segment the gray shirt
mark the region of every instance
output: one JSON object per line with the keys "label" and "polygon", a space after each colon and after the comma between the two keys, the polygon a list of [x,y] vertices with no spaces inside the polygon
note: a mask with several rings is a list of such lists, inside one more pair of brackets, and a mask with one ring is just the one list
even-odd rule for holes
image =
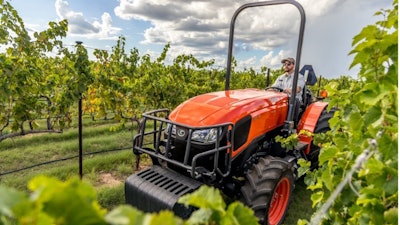
{"label": "gray shirt", "polygon": [[[295,73],[287,74],[286,73],[281,75],[277,78],[272,86],[273,87],[275,87],[283,89],[290,89],[291,91],[292,87],[294,74]],[[303,88],[305,84],[304,80],[304,76],[301,74],[299,74],[298,79],[297,86],[300,87],[300,93],[299,91],[296,95],[296,97],[301,103],[302,99],[302,96]]]}

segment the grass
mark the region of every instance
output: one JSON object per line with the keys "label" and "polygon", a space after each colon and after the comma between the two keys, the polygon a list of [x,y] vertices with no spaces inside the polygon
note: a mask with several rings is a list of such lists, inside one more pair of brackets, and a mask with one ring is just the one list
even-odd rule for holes
{"label": "grass", "polygon": [[284,224],[288,225],[292,225],[297,224],[298,219],[309,219],[314,212],[314,211],[311,206],[312,206],[311,195],[311,191],[306,189],[307,186],[304,184],[303,179],[298,179],[300,180],[296,181],[296,186],[294,191],[293,192],[293,197],[288,211],[285,219]]}
{"label": "grass", "polygon": [[[103,121],[93,122],[90,118],[85,118],[83,132],[83,153],[90,153],[103,150],[115,150],[100,154],[90,154],[83,157],[83,181],[91,184],[97,190],[99,204],[108,210],[125,203],[124,194],[124,182],[127,177],[135,172],[135,157],[132,151],[132,139],[135,132],[136,128],[129,125],[128,128],[115,131],[110,130],[118,125],[112,121]],[[8,171],[13,171],[53,160],[60,160],[54,163],[46,164],[4,175],[0,175],[0,184],[15,188],[19,190],[27,191],[27,183],[34,177],[38,175],[44,175],[64,180],[74,176],[79,176],[79,166],[77,157],[66,160],[61,160],[68,157],[73,157],[78,155],[78,129],[74,127],[59,134],[58,133],[29,135],[6,140],[0,143],[0,173],[2,174]],[[296,224],[299,218],[310,218],[313,211],[311,207],[310,193],[301,179],[296,184],[296,188],[293,194],[293,198],[285,222],[286,225]],[[145,164],[150,164],[149,160],[144,160]],[[129,148],[125,150],[118,150],[121,148]]]}
{"label": "grass", "polygon": [[[55,133],[28,135],[5,140],[0,143],[0,173],[12,172],[8,174],[0,176],[0,184],[15,188],[19,190],[27,191],[27,183],[34,177],[38,175],[44,175],[64,180],[74,176],[79,176],[79,168],[78,155],[79,151],[78,134],[78,129],[74,127],[59,134]],[[119,124],[112,121],[101,121],[94,123],[90,118],[85,118],[83,130],[83,154],[89,154],[83,157],[83,181],[92,184],[98,192],[98,199],[102,206],[110,210],[117,205],[124,203],[123,192],[124,179],[134,172],[135,157],[132,153],[132,139],[133,135],[132,128],[122,130],[110,131]],[[100,154],[91,154],[89,153],[106,150],[116,150]],[[56,161],[58,162],[47,164],[42,164],[49,161]],[[19,169],[32,167],[31,166],[35,167],[18,171]],[[127,148],[124,150],[117,150],[122,148]],[[69,157],[72,159],[62,160]]]}

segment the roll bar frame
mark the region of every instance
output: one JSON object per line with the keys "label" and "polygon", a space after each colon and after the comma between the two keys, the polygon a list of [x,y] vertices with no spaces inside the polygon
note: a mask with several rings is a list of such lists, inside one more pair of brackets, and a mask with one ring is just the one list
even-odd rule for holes
{"label": "roll bar frame", "polygon": [[[306,17],[305,16],[305,12],[302,6],[297,1],[289,0],[271,0],[273,1],[268,1],[249,3],[243,5],[236,10],[232,17],[230,25],[229,42],[228,51],[227,66],[225,87],[225,91],[230,91],[230,81],[232,66],[232,62],[233,46],[235,23],[238,16],[244,9],[263,6],[279,5],[286,4],[290,4],[296,7],[299,11],[301,19],[300,24],[298,40],[296,57],[296,61],[292,89],[291,96],[296,96],[300,62],[304,34]],[[287,118],[285,123],[289,126],[287,129],[291,130],[295,127],[293,122],[295,110],[294,110],[296,98],[292,97],[289,102],[289,108]]]}

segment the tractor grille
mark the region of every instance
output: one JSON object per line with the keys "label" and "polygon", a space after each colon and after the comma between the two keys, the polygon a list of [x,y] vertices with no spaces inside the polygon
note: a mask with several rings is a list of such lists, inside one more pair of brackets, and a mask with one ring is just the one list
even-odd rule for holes
{"label": "tractor grille", "polygon": [[[225,177],[230,173],[231,157],[233,149],[234,125],[231,123],[226,123],[214,125],[197,127],[176,123],[165,118],[165,115],[168,111],[164,109],[160,109],[143,114],[143,125],[139,133],[134,137],[133,144],[133,150],[136,154],[147,153],[153,160],[157,159],[167,163],[174,170],[180,169],[189,174],[194,179],[198,180],[203,177],[210,178],[219,175]],[[210,142],[193,140],[194,132],[211,132],[210,130],[216,131],[216,136]]]}

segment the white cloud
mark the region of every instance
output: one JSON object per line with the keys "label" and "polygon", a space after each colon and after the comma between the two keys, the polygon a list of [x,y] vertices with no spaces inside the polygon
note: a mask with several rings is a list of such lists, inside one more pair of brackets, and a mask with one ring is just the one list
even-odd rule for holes
{"label": "white cloud", "polygon": [[89,21],[87,20],[82,12],[75,12],[69,9],[69,5],[68,1],[64,0],[56,0],[55,5],[56,10],[57,14],[60,19],[67,19],[69,23],[69,29],[68,33],[72,36],[83,37],[90,39],[98,39],[107,40],[109,39],[114,40],[118,38],[122,29],[117,27],[113,27],[112,23],[112,19],[109,13],[105,12],[101,15],[101,20]]}
{"label": "white cloud", "polygon": [[[189,49],[194,55],[199,56],[227,54],[229,27],[230,21],[234,12],[239,6],[248,1],[234,1],[227,4],[227,0],[211,1],[175,1],[170,0],[158,1],[137,1],[121,0],[119,6],[115,8],[115,14],[121,18],[126,19],[131,19],[142,20],[151,22],[152,26],[144,31],[144,38],[143,43],[148,44],[155,43],[162,44],[171,43],[174,52],[187,52]],[[257,50],[270,51],[276,48],[280,48],[290,43],[297,31],[298,23],[296,19],[297,15],[294,7],[274,6],[274,10],[266,11],[265,8],[252,8],[241,13],[237,20],[236,30],[241,32],[235,32],[235,41],[239,43],[235,49],[234,53],[247,52],[255,49]],[[251,61],[258,60],[251,57]]]}
{"label": "white cloud", "polygon": [[243,68],[247,69],[254,68],[257,66],[257,61],[255,56],[251,57],[245,60],[239,61],[238,60],[238,64],[237,67],[239,68]]}
{"label": "white cloud", "polygon": [[[146,1],[120,0],[114,11],[117,16],[123,19],[129,20],[133,19],[151,22],[151,27],[145,30],[143,43],[150,44],[154,43],[161,44],[171,43],[171,49],[174,54],[191,52],[197,57],[226,54],[227,52],[229,28],[231,18],[235,10],[241,5],[253,1],[247,0],[237,0],[233,1],[223,0],[210,1],[200,0],[196,1],[174,0],[150,0]],[[347,54],[350,50],[348,43],[355,34],[355,29],[367,25],[365,19],[371,18],[374,12],[378,10],[377,5],[390,7],[390,0],[379,1],[347,0],[298,0],[304,8],[307,18],[305,38],[302,55],[301,64],[317,64],[316,68],[322,68],[319,72],[329,76],[337,76],[347,72],[349,61]],[[280,66],[280,59],[289,56],[295,57],[299,24],[299,14],[294,6],[274,6],[270,8],[265,7],[248,9],[239,15],[235,31],[235,54],[243,54],[248,56],[242,65],[263,65],[271,67]],[[253,50],[259,51],[256,59],[248,53]],[[360,7],[369,10],[368,14],[364,11],[360,12]],[[361,21],[354,21],[357,17]]]}
{"label": "white cloud", "polygon": [[311,0],[299,0],[299,1],[302,5],[307,13],[307,17],[310,19],[317,18],[321,16],[323,16],[328,13],[333,9],[337,7],[338,5],[343,4],[347,1],[345,0],[317,0],[319,1]]}
{"label": "white cloud", "polygon": [[261,65],[269,65],[267,66],[273,69],[277,69],[281,67],[282,67],[281,59],[286,58],[294,55],[294,53],[290,51],[280,50],[279,52],[275,54],[275,52],[273,51],[268,52],[268,54],[264,55],[260,60]]}
{"label": "white cloud", "polygon": [[116,15],[123,19],[132,19],[150,21],[152,26],[144,31],[144,39],[143,43],[147,44],[152,43],[165,44],[169,42],[178,49],[183,50],[183,46],[186,50],[191,49],[195,51],[194,53],[200,54],[207,52],[212,54],[221,51],[221,43],[227,41],[228,16],[227,9],[220,3],[225,1],[181,1],[135,1],[121,0],[119,5],[114,11]]}

